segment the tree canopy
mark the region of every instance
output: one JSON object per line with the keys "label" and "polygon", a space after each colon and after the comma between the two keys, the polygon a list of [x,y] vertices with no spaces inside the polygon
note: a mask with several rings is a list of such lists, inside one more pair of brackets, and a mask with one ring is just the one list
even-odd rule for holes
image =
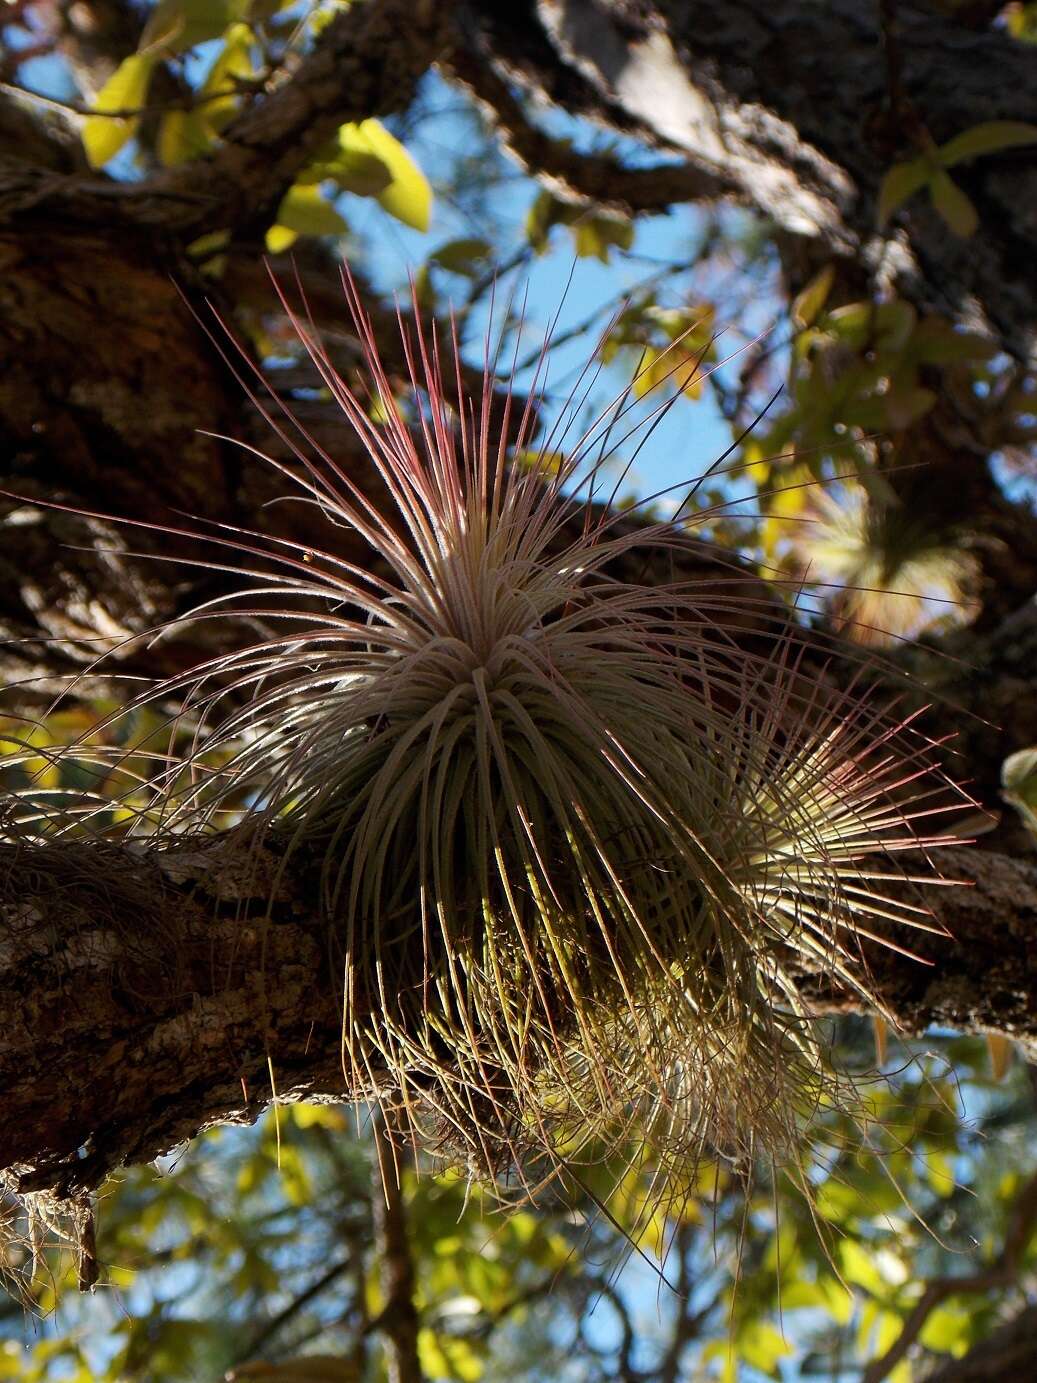
{"label": "tree canopy", "polygon": [[[434,1380],[927,1379],[961,1383],[1034,1370],[1034,1052],[1037,1039],[1037,602],[1037,4],[971,1],[515,0],[14,0],[5,7],[0,94],[0,413],[6,445],[0,515],[3,834],[0,1069],[7,1301],[0,1376],[21,1379]],[[184,799],[181,754],[203,778],[236,761],[233,736],[209,741],[190,687],[203,664],[231,708],[288,660],[315,679],[320,645],[305,620],[341,620],[321,563],[386,592],[394,555],[327,502],[285,502],[306,465],[272,398],[282,398],[366,515],[386,510],[386,488],[363,438],[467,418],[499,442],[512,473],[568,494],[582,482],[611,527],[603,584],[693,591],[726,652],[703,642],[685,691],[721,668],[719,701],[688,723],[738,778],[737,689],[759,721],[786,686],[837,737],[836,708],[887,704],[967,792],[964,811],[907,865],[934,930],[915,933],[861,874],[856,904],[883,934],[855,934],[867,986],[801,954],[782,974],[790,1004],[822,1019],[837,1062],[860,1088],[857,1119],[822,1089],[799,1178],[721,1148],[656,1188],[654,1155],[616,1148],[506,1207],[435,1137],[415,1149],[386,1070],[351,1082],[343,1057],[342,950],[326,926],[326,865],[248,823],[296,807],[310,780],[289,777],[276,811],[253,775],[207,831],[148,845],[162,773]],[[246,567],[299,552],[293,624],[243,593]],[[810,823],[819,777],[783,727],[768,761],[793,763],[784,793]],[[413,358],[420,324],[459,351],[434,388]],[[442,1026],[420,1040],[415,1026],[392,1038],[413,1063],[451,1065]],[[663,597],[639,625],[639,657],[671,639]],[[361,1002],[384,984],[378,926]],[[513,953],[517,990],[543,973]],[[498,839],[491,821],[462,865]],[[588,587],[579,567],[563,617]],[[264,759],[263,721],[243,725]],[[373,352],[385,378],[364,394]],[[855,811],[872,809],[859,774]]]}

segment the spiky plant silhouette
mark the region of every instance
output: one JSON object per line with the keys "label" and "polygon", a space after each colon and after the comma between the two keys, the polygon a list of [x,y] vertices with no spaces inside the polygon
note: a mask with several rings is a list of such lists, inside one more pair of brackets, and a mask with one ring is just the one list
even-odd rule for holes
{"label": "spiky plant silhouette", "polygon": [[[578,397],[539,446],[531,442],[544,379],[543,361],[527,403],[492,422],[495,360],[488,348],[482,399],[464,396],[456,338],[445,349],[434,329],[401,327],[412,388],[401,403],[378,357],[373,332],[347,273],[344,279],[370,383],[358,392],[335,368],[308,320],[284,305],[324,384],[366,449],[385,491],[376,505],[272,396],[252,396],[299,461],[282,473],[328,517],[328,550],[224,531],[224,563],[254,577],[250,590],[195,612],[199,620],[239,613],[288,622],[284,633],[225,656],[149,693],[151,699],[179,694],[197,725],[187,761],[158,775],[141,829],[180,832],[218,827],[246,799],[248,831],[319,870],[322,906],[343,956],[343,1067],[360,1095],[396,1088],[416,1128],[428,1123],[486,1177],[518,1170],[528,1186],[636,1141],[649,1144],[661,1179],[713,1152],[794,1158],[815,1107],[843,1096],[794,978],[805,966],[873,1001],[859,942],[927,921],[891,857],[943,840],[926,826],[939,782],[925,738],[827,677],[824,656],[800,642],[781,603],[748,594],[744,571],[720,581],[654,584],[629,576],[639,546],[679,552],[688,535],[671,524],[635,526],[595,498],[603,456],[626,424],[626,399],[577,436]],[[374,560],[363,571],[335,556],[335,530],[345,525],[367,540]],[[740,632],[748,614],[756,631],[753,649]],[[227,358],[247,386],[248,372],[227,346]]]}

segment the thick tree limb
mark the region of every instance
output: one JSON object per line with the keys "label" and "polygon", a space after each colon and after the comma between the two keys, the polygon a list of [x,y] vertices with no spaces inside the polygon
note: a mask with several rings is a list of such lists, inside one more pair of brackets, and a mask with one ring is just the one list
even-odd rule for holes
{"label": "thick tree limb", "polygon": [[250,106],[223,132],[218,148],[206,156],[135,183],[116,182],[98,175],[72,177],[5,155],[0,156],[0,223],[24,225],[60,222],[83,227],[148,227],[187,239],[214,230],[264,228],[284,193],[317,150],[344,123],[403,109],[412,98],[417,80],[447,47],[446,6],[428,0],[371,0],[343,11],[329,26],[289,80]]}
{"label": "thick tree limb", "polygon": [[735,184],[720,171],[708,171],[692,163],[667,163],[645,168],[627,167],[610,155],[580,154],[566,141],[550,137],[526,116],[522,106],[486,59],[463,45],[457,45],[449,58],[448,73],[467,88],[488,115],[504,145],[525,170],[551,188],[563,200],[593,203],[599,208],[623,215],[662,210],[676,203],[712,201],[735,192]]}
{"label": "thick tree limb", "polygon": [[[881,42],[877,8],[845,0],[775,6],[768,1],[658,0],[632,7],[626,0],[526,0],[503,11],[489,0],[468,0],[478,14],[496,62],[520,69],[529,85],[564,104],[567,74],[577,73],[585,107],[587,85],[597,94],[601,119],[618,109],[629,123],[683,154],[704,173],[721,176],[785,230],[821,241],[832,256],[862,257],[879,284],[892,285],[920,306],[991,328],[1020,359],[1037,360],[1032,293],[1025,267],[1035,259],[1032,208],[1037,198],[1037,161],[1031,149],[977,161],[954,172],[981,212],[981,232],[967,241],[954,236],[920,196],[897,217],[903,229],[887,236],[876,233],[876,198],[883,177],[891,165],[918,152],[888,115],[889,76]],[[903,89],[931,136],[938,144],[980,122],[999,119],[1037,121],[1037,50],[996,31],[978,33],[946,15],[898,4],[898,33]]]}
{"label": "thick tree limb", "polygon": [[[271,1074],[278,1100],[320,1097],[348,1100],[377,1092],[352,1089],[343,1074],[341,1051],[341,974],[334,933],[318,915],[316,884],[300,853],[287,867],[276,848],[255,853],[244,836],[231,835],[159,849],[67,842],[0,849],[0,1068],[6,1115],[0,1130],[0,1164],[17,1190],[54,1189],[65,1195],[93,1189],[115,1165],[150,1160],[215,1122],[252,1122],[272,1098]],[[905,1031],[918,1033],[933,1023],[968,1031],[1001,1031],[1037,1053],[1037,957],[1030,941],[1037,925],[1037,866],[978,850],[951,856],[950,866],[975,877],[975,887],[932,889],[929,897],[954,939],[912,936],[911,945],[933,965],[917,964],[877,948],[869,953],[873,987]],[[854,1007],[822,981],[803,976],[804,994],[821,1009]]]}

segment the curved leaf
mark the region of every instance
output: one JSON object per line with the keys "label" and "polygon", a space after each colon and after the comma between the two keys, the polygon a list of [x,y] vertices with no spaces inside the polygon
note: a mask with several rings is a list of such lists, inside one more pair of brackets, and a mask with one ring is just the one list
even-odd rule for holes
{"label": "curved leaf", "polygon": [[[428,230],[431,216],[432,190],[425,176],[400,142],[376,119],[368,119],[358,124],[344,124],[339,131],[339,147],[345,156],[362,156],[366,161],[364,165],[370,175],[372,158],[379,161],[388,172],[388,182],[374,194],[383,208],[400,221],[420,231]],[[337,177],[332,165],[328,176]]]}
{"label": "curved leaf", "polygon": [[116,155],[134,134],[139,122],[139,114],[113,116],[102,112],[138,111],[144,106],[152,71],[158,59],[154,53],[144,52],[130,55],[119,66],[98,93],[93,107],[99,113],[86,118],[82,128],[82,141],[90,166],[100,168]]}
{"label": "curved leaf", "polygon": [[1025,122],[1009,121],[990,121],[981,123],[957,135],[941,147],[938,154],[939,162],[945,169],[967,160],[1013,148],[1037,143],[1037,126]]}
{"label": "curved leaf", "polygon": [[946,223],[955,234],[963,238],[969,238],[979,226],[979,217],[974,205],[968,197],[943,170],[939,170],[932,178],[929,185],[933,205]]}

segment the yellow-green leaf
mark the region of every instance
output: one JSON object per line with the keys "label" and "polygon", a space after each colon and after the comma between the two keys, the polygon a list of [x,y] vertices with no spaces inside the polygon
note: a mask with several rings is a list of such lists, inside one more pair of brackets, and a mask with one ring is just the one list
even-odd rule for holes
{"label": "yellow-green leaf", "polygon": [[978,124],[954,137],[942,146],[938,153],[939,162],[945,168],[976,157],[996,153],[1011,148],[1037,143],[1037,126],[1025,122],[1009,121],[990,121]]}
{"label": "yellow-green leaf", "polygon": [[359,150],[352,150],[341,154],[325,171],[345,190],[360,196],[377,197],[393,183],[393,176],[385,162],[372,153]]}
{"label": "yellow-green leaf", "polygon": [[117,154],[134,133],[139,122],[139,116],[135,114],[117,116],[101,112],[139,111],[145,104],[149,82],[157,57],[149,53],[137,53],[125,58],[96,96],[93,108],[99,113],[86,118],[82,128],[82,141],[91,167],[100,168]]}
{"label": "yellow-green leaf", "polygon": [[276,224],[298,234],[317,235],[335,235],[344,233],[348,228],[346,222],[332,204],[325,199],[318,187],[296,184],[288,190],[281,202],[275,219]]}
{"label": "yellow-green leaf", "polygon": [[1037,834],[1037,748],[1031,747],[1008,756],[1003,763],[1001,773],[1002,796],[1015,808],[1031,831]]}
{"label": "yellow-green leaf", "polygon": [[986,1033],[986,1042],[990,1064],[991,1074],[994,1080],[999,1082],[1004,1079],[1011,1065],[1014,1052],[1014,1045],[1011,1040],[1002,1034],[994,1033]]}
{"label": "yellow-green leaf", "polygon": [[926,1348],[944,1353],[949,1353],[957,1357],[965,1353],[969,1345],[971,1329],[971,1317],[968,1311],[961,1306],[945,1305],[932,1310],[919,1334],[919,1340]]}
{"label": "yellow-green leaf", "polygon": [[222,48],[211,68],[200,93],[205,99],[201,108],[208,123],[217,131],[222,130],[238,111],[240,100],[236,87],[236,79],[249,80],[254,74],[254,34],[245,23],[233,23],[226,31]]}
{"label": "yellow-green leaf", "polygon": [[402,222],[420,231],[427,231],[430,222],[433,191],[423,173],[399,141],[375,119],[369,119],[357,124],[344,124],[339,131],[339,144],[343,155],[366,155],[369,172],[371,157],[381,162],[388,171],[389,181],[374,194],[385,210]]}
{"label": "yellow-green leaf", "polygon": [[275,223],[268,228],[265,237],[265,243],[267,251],[272,254],[281,254],[290,247],[298,237],[298,233],[283,225]]}
{"label": "yellow-green leaf", "polygon": [[933,171],[931,163],[924,157],[897,164],[887,172],[880,187],[877,217],[879,226],[883,226],[897,209],[913,195],[928,183]]}
{"label": "yellow-green leaf", "polygon": [[964,239],[970,237],[978,227],[979,217],[973,204],[967,196],[942,169],[934,173],[929,184],[930,194],[935,208],[953,232]]}
{"label": "yellow-green leaf", "polygon": [[843,1275],[847,1281],[860,1286],[873,1295],[884,1296],[886,1291],[886,1282],[872,1257],[862,1245],[855,1240],[847,1238],[842,1240],[839,1245],[839,1258]]}
{"label": "yellow-green leaf", "polygon": [[429,256],[429,261],[448,271],[470,277],[479,271],[479,267],[492,254],[492,247],[486,239],[475,237],[465,237],[452,240],[443,244]]}
{"label": "yellow-green leaf", "polygon": [[952,1165],[946,1154],[938,1150],[930,1150],[925,1157],[925,1172],[927,1181],[934,1193],[942,1198],[946,1198],[952,1195],[956,1186]]}
{"label": "yellow-green leaf", "polygon": [[243,0],[160,0],[150,15],[141,37],[139,53],[151,53],[156,56],[179,53],[221,36],[231,22],[245,11]]}
{"label": "yellow-green leaf", "polygon": [[767,1321],[756,1321],[748,1328],[738,1333],[737,1346],[740,1357],[746,1364],[764,1373],[776,1376],[778,1360],[794,1351],[792,1347],[775,1326]]}
{"label": "yellow-green leaf", "polygon": [[835,272],[834,266],[830,264],[824,266],[808,283],[793,301],[791,311],[793,319],[799,327],[804,328],[809,326],[813,323],[827,298],[834,280]]}
{"label": "yellow-green leaf", "polygon": [[571,226],[577,256],[583,258],[595,257],[604,263],[609,263],[612,246],[628,250],[633,242],[634,229],[632,222],[609,216],[583,216]]}
{"label": "yellow-green leaf", "polygon": [[163,116],[159,126],[156,142],[156,153],[164,166],[175,166],[203,154],[213,143],[215,135],[206,118],[199,110],[182,111],[174,109]]}

